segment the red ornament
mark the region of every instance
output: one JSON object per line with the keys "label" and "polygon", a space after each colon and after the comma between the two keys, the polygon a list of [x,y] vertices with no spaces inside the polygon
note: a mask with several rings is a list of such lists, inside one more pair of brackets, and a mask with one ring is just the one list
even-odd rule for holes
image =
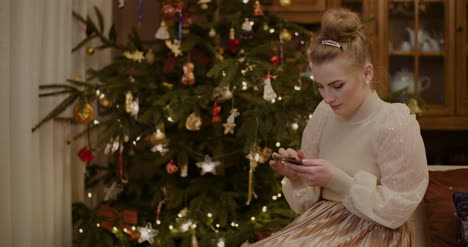
{"label": "red ornament", "polygon": [[280,63],[280,59],[279,56],[276,55],[272,55],[270,58],[270,62],[273,64],[278,65]]}
{"label": "red ornament", "polygon": [[217,103],[215,102],[212,108],[212,122],[215,123],[217,122],[221,122],[221,118],[219,114],[221,110],[221,106],[217,105]]}
{"label": "red ornament", "polygon": [[183,3],[180,3],[176,4],[175,12],[176,11],[178,13],[182,13],[183,7],[184,7]]}
{"label": "red ornament", "polygon": [[79,158],[80,156],[81,161],[88,163],[92,161],[95,157],[92,151],[86,146],[84,146],[78,153]]}
{"label": "red ornament", "polygon": [[173,6],[169,4],[166,4],[163,6],[161,11],[166,18],[169,18],[175,15],[176,11],[176,10]]}
{"label": "red ornament", "polygon": [[173,174],[177,172],[179,168],[178,167],[172,160],[167,164],[166,165],[166,170],[169,174]]}
{"label": "red ornament", "polygon": [[240,42],[238,41],[240,40],[235,38],[235,33],[234,28],[230,28],[230,30],[228,42],[228,47],[232,53],[235,53],[237,50]]}
{"label": "red ornament", "polygon": [[264,14],[262,10],[261,5],[259,2],[260,1],[256,1],[254,5],[254,14],[252,15],[257,16],[263,16]]}

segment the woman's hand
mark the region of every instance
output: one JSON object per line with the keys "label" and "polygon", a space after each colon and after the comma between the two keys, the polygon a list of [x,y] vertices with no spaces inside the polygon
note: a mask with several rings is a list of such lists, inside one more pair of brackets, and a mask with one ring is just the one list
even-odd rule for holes
{"label": "woman's hand", "polygon": [[318,159],[302,159],[303,165],[296,165],[288,163],[284,164],[285,168],[282,168],[294,174],[303,179],[307,184],[311,186],[324,187],[329,184],[334,174],[334,167],[331,163],[326,160]]}
{"label": "woman's hand", "polygon": [[[283,162],[274,160],[270,160],[270,165],[279,173],[283,176],[289,178],[289,179],[293,179],[297,178],[299,174],[293,170],[290,169],[288,165],[293,166],[293,165],[287,162]],[[301,151],[296,152],[296,151],[290,148],[286,150],[282,148],[280,148],[278,152],[281,155],[286,155],[295,157],[300,159],[300,160],[304,159],[304,153],[305,152]]]}

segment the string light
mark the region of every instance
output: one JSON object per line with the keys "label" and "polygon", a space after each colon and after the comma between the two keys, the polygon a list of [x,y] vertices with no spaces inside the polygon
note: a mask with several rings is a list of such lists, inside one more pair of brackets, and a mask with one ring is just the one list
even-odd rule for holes
{"label": "string light", "polygon": [[91,192],[88,193],[88,198],[92,198],[92,196],[93,196]]}
{"label": "string light", "polygon": [[218,224],[214,225],[218,228],[220,227],[220,224]]}
{"label": "string light", "polygon": [[311,75],[308,77],[312,80],[314,80],[314,77],[315,76]]}
{"label": "string light", "polygon": [[100,94],[100,90],[98,88],[95,93],[96,93],[96,96],[99,96]]}
{"label": "string light", "polygon": [[255,24],[253,23],[255,22],[251,21],[248,23],[252,26]]}
{"label": "string light", "polygon": [[133,145],[137,146],[135,145],[137,145],[136,141],[133,141]]}
{"label": "string light", "polygon": [[308,118],[309,116],[309,119],[311,119],[313,118],[313,114],[309,114]]}
{"label": "string light", "polygon": [[114,234],[116,232],[118,232],[118,231],[117,227],[114,226],[112,230],[113,230]]}
{"label": "string light", "polygon": [[139,141],[141,138],[139,135],[136,139],[136,141]]}
{"label": "string light", "polygon": [[79,231],[81,234],[84,232],[82,228],[80,228]]}
{"label": "string light", "polygon": [[222,71],[222,75],[225,76],[226,76],[226,75],[225,71]]}
{"label": "string light", "polygon": [[262,212],[266,212],[267,210],[267,206],[263,206],[262,208]]}
{"label": "string light", "polygon": [[212,213],[208,213],[207,216],[210,218],[213,216]]}
{"label": "string light", "polygon": [[98,226],[96,227],[100,227],[100,224],[99,223],[95,224]]}
{"label": "string light", "polygon": [[271,33],[274,33],[275,31],[276,30],[272,28],[268,31]]}
{"label": "string light", "polygon": [[105,94],[102,94],[98,97],[101,99],[105,98]]}
{"label": "string light", "polygon": [[248,0],[242,0],[243,3],[246,4],[250,1]]}
{"label": "string light", "polygon": [[160,220],[156,220],[156,224],[159,225],[161,224],[161,221]]}
{"label": "string light", "polygon": [[302,39],[300,43],[302,44],[306,44],[305,43]]}
{"label": "string light", "polygon": [[136,230],[136,227],[134,226],[133,225],[131,229],[134,231]]}
{"label": "string light", "polygon": [[282,146],[281,145],[280,142],[276,142],[275,146],[278,147]]}
{"label": "string light", "polygon": [[295,122],[296,123],[291,124],[292,129],[295,131],[299,128],[299,124]]}
{"label": "string light", "polygon": [[224,247],[225,245],[224,239],[222,238],[221,238],[218,240],[217,247]]}
{"label": "string light", "polygon": [[182,218],[183,216],[180,212],[178,215],[179,218]]}
{"label": "string light", "polygon": [[194,229],[198,226],[196,224],[192,224],[191,227],[193,229]]}
{"label": "string light", "polygon": [[299,33],[297,32],[293,33],[296,35],[294,36],[299,36]]}
{"label": "string light", "polygon": [[294,89],[297,91],[300,91],[301,89],[301,87],[297,85],[295,87],[294,85]]}
{"label": "string light", "polygon": [[243,81],[242,84],[242,90],[246,90],[247,88],[247,82]]}
{"label": "string light", "polygon": [[172,123],[175,121],[170,117],[168,117],[167,120]]}
{"label": "string light", "polygon": [[171,225],[169,225],[169,229],[172,230],[175,228]]}
{"label": "string light", "polygon": [[277,195],[278,198],[282,197],[282,195],[283,194],[279,193]]}
{"label": "string light", "polygon": [[255,221],[256,218],[253,216],[251,217],[251,221]]}
{"label": "string light", "polygon": [[277,100],[273,99],[272,98],[271,103],[275,103],[276,101]]}
{"label": "string light", "polygon": [[98,125],[100,122],[99,121],[95,119],[93,122],[93,124]]}
{"label": "string light", "polygon": [[276,195],[272,196],[273,201],[274,200],[277,200],[278,199]]}

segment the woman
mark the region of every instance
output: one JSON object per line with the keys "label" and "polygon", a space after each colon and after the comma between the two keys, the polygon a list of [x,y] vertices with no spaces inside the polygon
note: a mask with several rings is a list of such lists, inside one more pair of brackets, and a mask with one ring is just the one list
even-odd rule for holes
{"label": "woman", "polygon": [[428,182],[427,161],[418,123],[414,116],[404,104],[392,104],[382,101],[372,89],[373,69],[370,43],[362,29],[362,24],[356,14],[344,9],[327,11],[322,18],[321,30],[311,41],[308,51],[312,75],[323,100],[317,107],[303,134],[302,151],[280,149],[278,154],[293,156],[302,160],[302,165],[296,165],[288,162],[270,161],[270,165],[284,177],[282,184],[284,194],[291,208],[300,216],[283,229],[269,237],[250,246],[403,246],[413,246],[412,233],[407,221],[423,198]]}

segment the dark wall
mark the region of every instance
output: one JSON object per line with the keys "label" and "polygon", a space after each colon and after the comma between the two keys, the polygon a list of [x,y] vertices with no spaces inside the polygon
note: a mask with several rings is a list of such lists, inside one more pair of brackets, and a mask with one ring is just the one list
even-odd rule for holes
{"label": "dark wall", "polygon": [[421,132],[425,145],[428,162],[428,164],[435,165],[468,165],[468,131],[431,131],[427,130]]}

